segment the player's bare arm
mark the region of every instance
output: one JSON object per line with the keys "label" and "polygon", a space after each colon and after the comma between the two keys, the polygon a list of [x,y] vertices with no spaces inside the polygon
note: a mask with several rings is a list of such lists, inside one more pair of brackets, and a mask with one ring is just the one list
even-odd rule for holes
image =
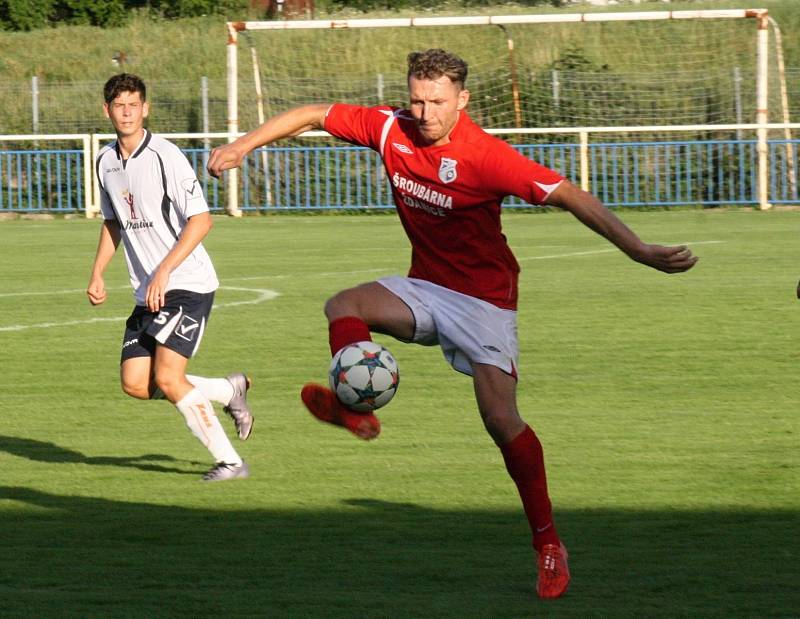
{"label": "player's bare arm", "polygon": [[121,238],[120,233],[119,224],[113,220],[106,220],[101,228],[96,255],[94,262],[90,279],[86,292],[90,302],[93,305],[98,305],[104,302],[107,297],[103,276],[105,269],[110,262],[114,255]]}
{"label": "player's bare arm", "polygon": [[225,170],[241,166],[242,161],[247,154],[256,148],[284,138],[296,136],[308,131],[323,129],[325,116],[331,104],[311,104],[291,109],[272,117],[259,127],[240,137],[229,144],[213,149],[206,167],[212,176],[217,177]]}
{"label": "player's bare arm", "polygon": [[666,273],[677,273],[686,271],[694,266],[698,259],[687,246],[666,246],[645,243],[612,212],[604,206],[596,196],[582,190],[568,181],[565,181],[547,197],[546,204],[566,209],[585,225],[611,242],[632,259],[636,261]]}
{"label": "player's bare arm", "polygon": [[210,213],[204,212],[193,216],[189,219],[178,240],[153,274],[146,291],[145,298],[146,304],[149,310],[155,312],[160,310],[164,303],[170,275],[194,250],[202,241],[211,229],[213,224]]}

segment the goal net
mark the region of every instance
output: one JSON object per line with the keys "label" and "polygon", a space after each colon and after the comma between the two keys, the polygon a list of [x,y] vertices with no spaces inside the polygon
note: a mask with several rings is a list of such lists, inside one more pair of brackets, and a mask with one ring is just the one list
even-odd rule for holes
{"label": "goal net", "polygon": [[558,15],[374,20],[271,22],[242,22],[232,28],[239,36],[235,75],[238,91],[238,119],[243,129],[258,123],[259,82],[264,116],[304,103],[338,101],[369,105],[406,103],[406,57],[409,52],[439,46],[457,54],[469,63],[470,114],[484,128],[545,127],[580,127],[739,123],[756,121],[757,31],[757,11],[679,11]]}
{"label": "goal net", "polygon": [[[665,125],[692,127],[690,134],[668,134],[670,139],[698,139],[709,126],[757,123],[759,203],[766,204],[767,136],[768,109],[781,122],[781,89],[769,82],[777,79],[776,50],[769,45],[767,11],[760,9],[489,16],[326,21],[229,22],[228,48],[228,132],[232,137],[240,130],[249,130],[272,115],[301,104],[339,101],[365,105],[387,104],[401,106],[407,105],[406,60],[409,52],[441,47],[462,57],[469,64],[470,116],[485,129],[511,133],[534,129],[648,127],[651,132],[626,135],[631,140],[662,138],[654,130]],[[272,204],[274,168],[280,162],[262,151],[260,183],[266,204]],[[540,143],[575,142],[575,134],[566,131],[540,135],[511,136],[511,142]],[[236,191],[229,191],[229,212],[236,213]],[[586,157],[582,154],[581,177],[586,178]],[[740,140],[745,134],[731,130],[729,137]],[[236,187],[236,170],[228,179]]]}

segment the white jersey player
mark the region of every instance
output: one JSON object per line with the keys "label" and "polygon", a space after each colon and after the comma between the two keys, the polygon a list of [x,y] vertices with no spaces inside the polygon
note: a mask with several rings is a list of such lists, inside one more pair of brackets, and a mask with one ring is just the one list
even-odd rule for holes
{"label": "white jersey player", "polygon": [[136,76],[122,73],[109,79],[104,88],[104,111],[116,130],[117,140],[100,151],[95,164],[100,186],[101,210],[104,219],[87,293],[93,306],[104,302],[107,295],[102,274],[122,241],[136,304],[127,322],[122,345],[120,374],[123,391],[139,399],[169,399],[183,415],[191,432],[201,441],[215,459],[215,465],[202,479],[214,481],[248,477],[250,470],[228,439],[209,400],[220,402],[234,421],[241,440],[248,439],[254,420],[245,398],[251,382],[243,373],[234,373],[225,378],[206,378],[186,375],[187,362],[197,351],[208,320],[218,282],[211,260],[201,242],[212,226],[210,213],[194,170],[182,152],[172,143],[153,135],[142,126],[148,114],[145,83]]}

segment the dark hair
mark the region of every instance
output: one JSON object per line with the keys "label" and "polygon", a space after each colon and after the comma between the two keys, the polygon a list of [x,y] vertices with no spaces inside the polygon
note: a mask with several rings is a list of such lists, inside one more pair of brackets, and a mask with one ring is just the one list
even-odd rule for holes
{"label": "dark hair", "polygon": [[446,75],[453,83],[463,88],[467,77],[468,69],[467,63],[457,56],[442,49],[429,49],[422,52],[413,52],[408,55],[408,78],[414,77],[420,79],[437,79]]}
{"label": "dark hair", "polygon": [[123,92],[139,93],[142,102],[146,101],[146,87],[142,79],[135,75],[126,73],[113,75],[105,84],[103,90],[105,103],[109,104]]}

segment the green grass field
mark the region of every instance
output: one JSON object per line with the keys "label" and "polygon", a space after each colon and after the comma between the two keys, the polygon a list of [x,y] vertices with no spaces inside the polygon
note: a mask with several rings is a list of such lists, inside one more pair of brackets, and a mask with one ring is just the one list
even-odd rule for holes
{"label": "green grass field", "polygon": [[505,229],[523,268],[519,319],[521,350],[520,409],[543,440],[558,527],[570,550],[573,582],[567,597],[550,603],[537,600],[528,527],[498,451],[483,430],[474,406],[470,381],[448,368],[437,349],[416,347],[381,338],[401,363],[400,393],[382,414],[383,436],[369,444],[312,419],[297,396],[303,382],[324,379],[329,354],[322,302],[336,290],[383,275],[404,272],[410,251],[394,215],[218,218],[207,245],[215,260],[223,288],[192,373],[217,376],[245,368],[254,378],[255,433],[240,449],[254,473],[249,480],[214,485],[197,481],[211,463],[168,403],[133,401],[119,390],[117,370],[123,323],[133,304],[121,255],[107,274],[110,297],[105,306],[91,308],[83,293],[96,243],[99,222],[80,220],[0,222],[0,616],[9,617],[261,616],[266,617],[796,617],[800,612],[800,423],[798,419],[798,260],[800,212],[684,211],[619,214],[647,241],[690,242],[702,261],[690,273],[669,277],[633,263],[565,214],[506,214]]}

